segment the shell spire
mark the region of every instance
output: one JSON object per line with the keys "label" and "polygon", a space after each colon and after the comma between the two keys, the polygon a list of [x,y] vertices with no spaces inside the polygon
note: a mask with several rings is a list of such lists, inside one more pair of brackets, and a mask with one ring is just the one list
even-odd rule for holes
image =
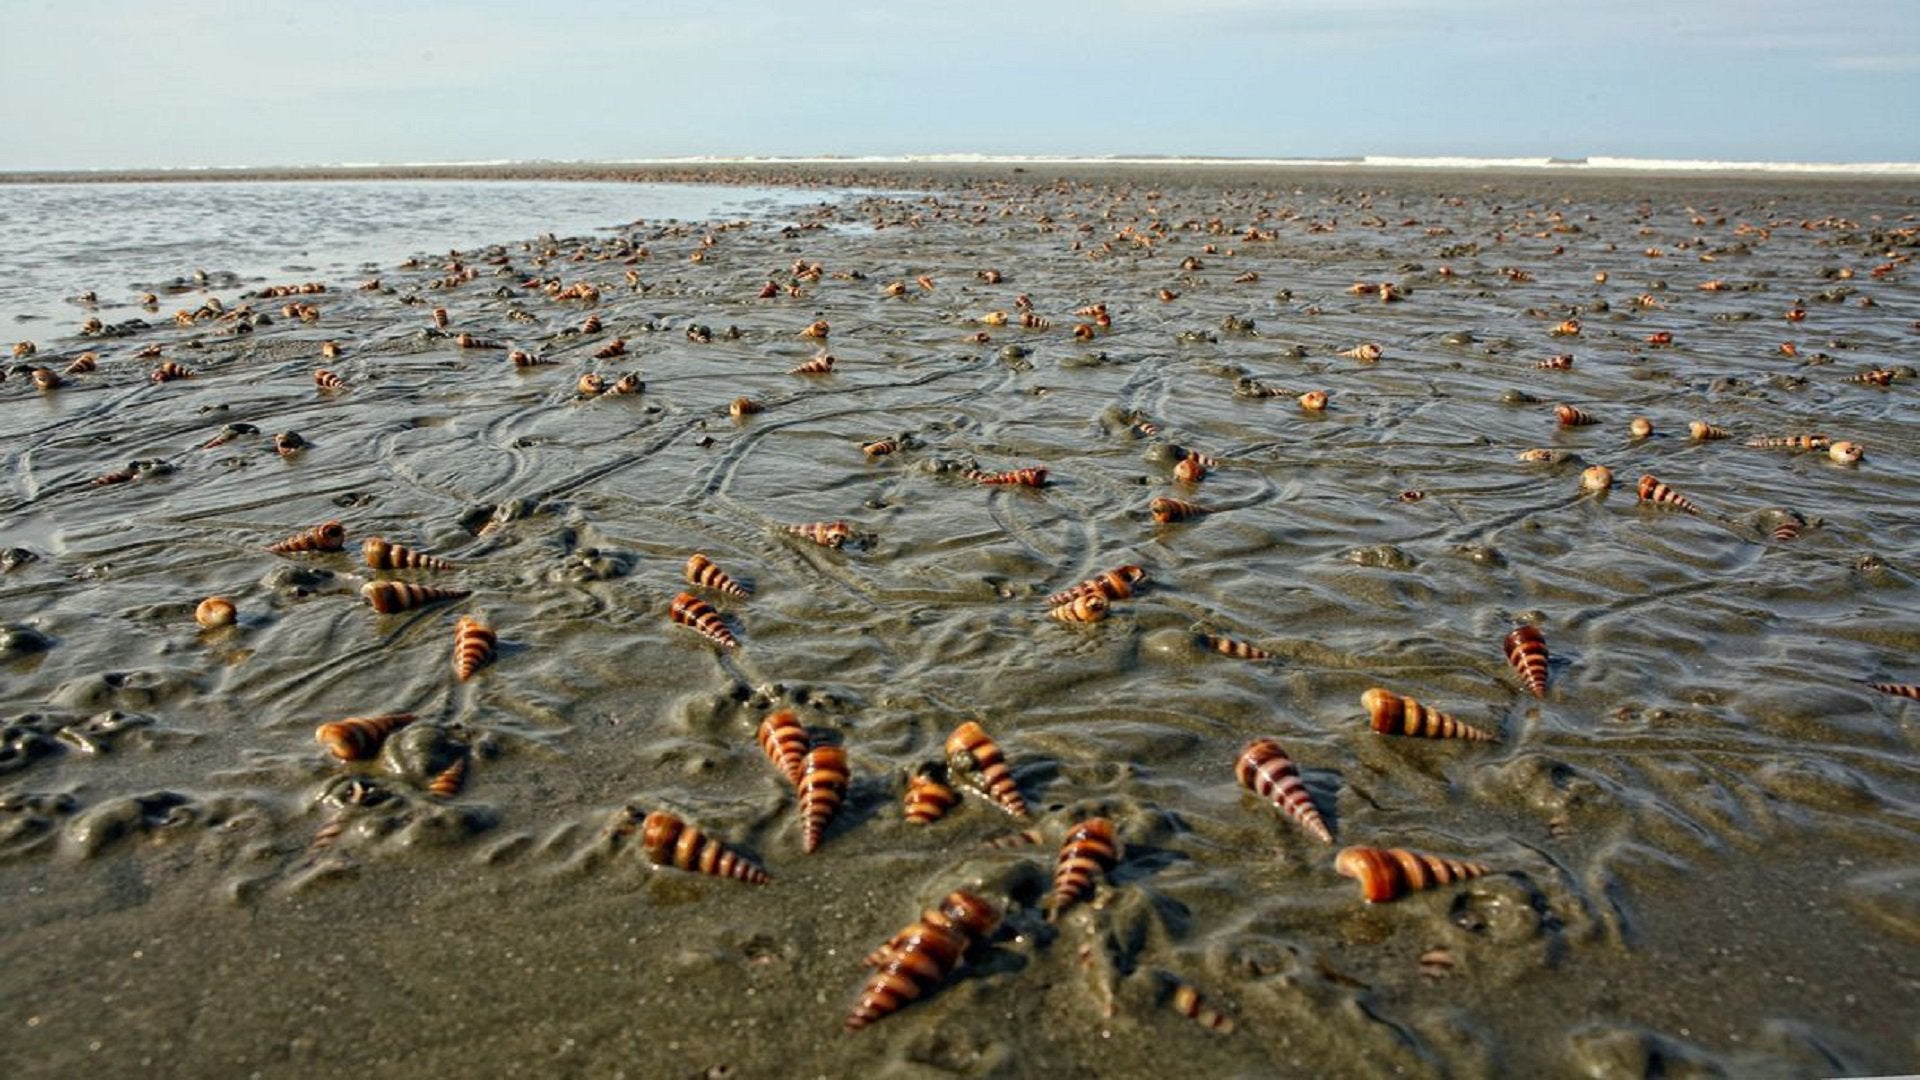
{"label": "shell spire", "polygon": [[1657,505],[1668,506],[1693,514],[1699,514],[1699,507],[1687,498],[1657,479],[1651,474],[1645,474],[1639,479],[1637,493],[1640,501],[1653,503]]}
{"label": "shell spire", "polygon": [[420,569],[438,571],[448,571],[454,568],[452,563],[440,557],[415,551],[401,545],[391,543],[380,537],[368,537],[363,543],[362,552],[366,565],[373,569],[390,570]]}
{"label": "shell spire", "polygon": [[453,665],[457,678],[462,681],[469,680],[478,669],[491,661],[494,657],[497,638],[496,632],[480,620],[470,616],[461,616],[456,623]]}
{"label": "shell spire", "polygon": [[689,593],[681,592],[673,600],[670,607],[670,618],[672,622],[693,628],[722,648],[732,649],[738,647],[738,641],[712,606]]}
{"label": "shell spire", "polygon": [[853,535],[853,531],[846,521],[834,521],[799,524],[789,524],[779,526],[784,532],[805,538],[823,546],[837,549],[843,546]]}
{"label": "shell spire", "polygon": [[826,828],[844,800],[849,786],[850,776],[846,752],[841,746],[821,745],[810,750],[804,760],[803,775],[798,787],[803,823],[803,850],[810,854],[818,848]]}
{"label": "shell spire", "polygon": [[647,814],[641,826],[642,846],[649,859],[657,865],[760,885],[768,884],[772,878],[765,871],[719,840],[710,837],[675,815],[662,811],[654,811]]}
{"label": "shell spire", "polygon": [[937,909],[924,913],[920,920],[897,933],[867,960],[874,969],[843,1025],[848,1032],[860,1030],[930,992],[954,971],[969,948],[985,940],[999,924],[1000,912],[987,900],[962,890],[948,894]]}
{"label": "shell spire", "polygon": [[1372,729],[1377,733],[1441,739],[1458,739],[1474,741],[1495,741],[1495,737],[1484,730],[1456,720],[1448,714],[1432,709],[1409,697],[1405,697],[1375,686],[1362,694],[1361,703],[1370,715]]}
{"label": "shell spire", "polygon": [[1232,658],[1248,660],[1266,660],[1274,658],[1274,654],[1255,645],[1228,637],[1208,634],[1201,636],[1201,642],[1206,649]]}
{"label": "shell spire", "polygon": [[434,776],[428,785],[429,793],[440,798],[452,798],[463,788],[469,767],[469,757],[463,753],[444,769]]}
{"label": "shell spire", "polygon": [[950,770],[968,779],[1002,809],[1017,819],[1027,821],[1031,815],[999,747],[977,722],[968,721],[957,727],[945,744]]}
{"label": "shell spire", "polygon": [[998,472],[990,472],[977,469],[968,469],[963,474],[966,478],[985,485],[1043,487],[1047,485],[1049,470],[1043,467],[1026,467],[1013,470]]}
{"label": "shell spire", "polygon": [[1142,567],[1130,564],[1118,567],[1049,596],[1046,601],[1051,607],[1068,603],[1083,596],[1098,594],[1110,601],[1129,599],[1134,595],[1134,586],[1146,580],[1148,574]]}
{"label": "shell spire", "polygon": [[270,545],[267,549],[270,553],[283,554],[310,552],[335,552],[343,550],[346,532],[341,522],[337,520],[331,520]]}
{"label": "shell spire", "polygon": [[1082,596],[1054,607],[1049,612],[1049,616],[1057,621],[1079,623],[1097,622],[1106,618],[1110,609],[1110,604],[1106,597],[1097,593]]}
{"label": "shell spire", "polygon": [[365,760],[374,756],[387,735],[415,721],[416,715],[409,713],[389,713],[365,717],[350,717],[320,725],[315,732],[315,739],[337,758],[343,761]]}
{"label": "shell spire", "polygon": [[697,552],[690,556],[684,568],[685,579],[691,584],[743,599],[749,596],[748,590],[719,568],[703,553]]}
{"label": "shell spire", "polygon": [[908,824],[927,825],[939,820],[960,801],[960,795],[937,774],[941,767],[934,765],[916,770],[909,778],[903,802],[903,813]]}
{"label": "shell spire", "polygon": [[1049,908],[1049,921],[1056,919],[1060,913],[1092,892],[1096,873],[1105,874],[1117,863],[1119,852],[1112,822],[1105,817],[1095,817],[1079,823],[1067,835],[1058,856]]}
{"label": "shell spire", "polygon": [[804,776],[804,763],[808,748],[808,738],[804,729],[791,710],[780,710],[764,718],[757,731],[758,742],[769,761],[798,789]]}
{"label": "shell spire", "polygon": [[365,583],[361,589],[361,596],[380,614],[393,614],[436,602],[462,599],[471,595],[471,590],[432,587],[394,581],[374,581]]}
{"label": "shell spire", "polygon": [[1503,648],[1507,659],[1529,691],[1537,698],[1545,698],[1549,661],[1548,651],[1541,631],[1534,625],[1522,625],[1510,632],[1503,641]]}
{"label": "shell spire", "polygon": [[1354,846],[1342,850],[1336,858],[1335,868],[1338,873],[1358,880],[1368,903],[1390,902],[1410,892],[1423,890],[1486,874],[1490,869],[1485,865],[1407,850]]}
{"label": "shell spire", "polygon": [[1260,738],[1251,742],[1243,749],[1236,762],[1236,776],[1241,785],[1282,809],[1322,843],[1332,843],[1332,835],[1314,804],[1296,766],[1279,742],[1268,738]]}

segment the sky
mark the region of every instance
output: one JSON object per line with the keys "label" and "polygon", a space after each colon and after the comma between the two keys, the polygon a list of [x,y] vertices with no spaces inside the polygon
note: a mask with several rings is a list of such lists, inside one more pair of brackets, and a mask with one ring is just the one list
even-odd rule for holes
{"label": "sky", "polygon": [[629,160],[661,157],[976,154],[1081,155],[1616,157],[1843,162],[1920,161],[1920,0],[1183,0],[1115,0],[940,3],[768,0],[324,0],[293,5],[253,0],[0,0],[0,170],[517,160]]}

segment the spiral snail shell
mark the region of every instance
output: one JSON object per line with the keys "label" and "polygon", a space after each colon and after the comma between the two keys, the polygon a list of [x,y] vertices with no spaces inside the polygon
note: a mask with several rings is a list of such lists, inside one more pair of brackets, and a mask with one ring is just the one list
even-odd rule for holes
{"label": "spiral snail shell", "polygon": [[397,613],[435,602],[462,599],[471,595],[471,590],[442,588],[395,581],[375,581],[365,583],[361,589],[361,595],[377,613],[384,615]]}
{"label": "spiral snail shell", "polygon": [[364,540],[362,549],[363,559],[370,568],[384,570],[401,570],[418,569],[436,571],[448,571],[455,568],[452,563],[442,558],[410,549],[375,536]]}
{"label": "spiral snail shell", "polygon": [[1555,412],[1558,423],[1562,426],[1586,426],[1600,423],[1596,417],[1582,409],[1566,404],[1560,404],[1555,407]]}
{"label": "spiral snail shell", "polygon": [[797,788],[804,777],[804,763],[809,744],[806,732],[791,710],[780,710],[764,718],[757,731],[757,739],[768,760]]}
{"label": "spiral snail shell", "polygon": [[1578,319],[1567,319],[1558,324],[1549,331],[1552,336],[1578,336],[1582,330],[1582,325]]}
{"label": "spiral snail shell", "polygon": [[37,389],[43,391],[51,391],[64,385],[64,380],[56,373],[47,367],[33,367],[31,375],[31,379]]}
{"label": "spiral snail shell", "polygon": [[415,721],[416,715],[409,713],[389,713],[365,717],[351,717],[320,725],[315,732],[315,739],[335,757],[344,761],[369,760],[378,752],[381,742],[391,733]]}
{"label": "spiral snail shell", "polygon": [[784,532],[805,538],[823,546],[838,549],[854,536],[851,527],[843,521],[780,525]]}
{"label": "spiral snail shell", "polygon": [[803,760],[802,776],[797,788],[803,825],[803,851],[810,854],[819,847],[827,827],[845,799],[850,781],[850,771],[846,752],[841,746],[820,745],[812,748]]}
{"label": "spiral snail shell", "polygon": [[594,352],[592,356],[596,359],[611,359],[624,355],[626,351],[626,344],[623,338],[617,337]]}
{"label": "spiral snail shell", "polygon": [[1100,621],[1106,618],[1110,610],[1110,603],[1103,594],[1094,593],[1077,597],[1072,600],[1053,607],[1049,612],[1050,618],[1062,622],[1088,623]]}
{"label": "spiral snail shell", "polygon": [[1193,503],[1168,497],[1156,497],[1149,502],[1149,512],[1156,523],[1165,524],[1189,520],[1212,512],[1206,508]]}
{"label": "spiral snail shell", "polygon": [[1235,659],[1254,660],[1265,660],[1274,658],[1273,653],[1251,644],[1228,637],[1216,635],[1202,635],[1202,645],[1209,650]]}
{"label": "spiral snail shell", "polygon": [[960,795],[937,775],[939,766],[929,766],[916,770],[909,778],[903,801],[903,813],[908,824],[927,825],[938,820],[960,802]]}
{"label": "spiral snail shell", "polygon": [[763,411],[762,406],[745,396],[734,399],[729,405],[729,413],[733,418],[738,419]]}
{"label": "spiral snail shell", "polygon": [[1872,682],[1868,684],[1872,689],[1882,693],[1916,700],[1920,700],[1920,685],[1914,684],[1902,684],[1879,682]]}
{"label": "spiral snail shell", "polygon": [[308,552],[336,552],[344,549],[345,529],[339,520],[330,520],[268,546],[267,550],[272,553],[285,554]]}
{"label": "spiral snail shell", "polygon": [[1139,565],[1127,564],[1115,568],[1048,597],[1046,602],[1053,606],[1064,604],[1083,596],[1098,594],[1109,600],[1121,600],[1131,598],[1134,593],[1134,586],[1146,580],[1147,572]]}
{"label": "spiral snail shell", "polygon": [[494,658],[497,639],[496,632],[475,617],[463,616],[456,621],[453,666],[457,678],[462,681],[469,680],[479,669]]}
{"label": "spiral snail shell", "polygon": [[600,374],[593,372],[587,372],[579,376],[576,383],[576,393],[578,397],[587,398],[596,397],[605,393],[608,387],[605,378]]}
{"label": "spiral snail shell", "polygon": [[800,332],[800,336],[815,339],[826,339],[830,333],[830,324],[822,318],[811,323]]}
{"label": "spiral snail shell", "polygon": [[860,1030],[930,992],[953,972],[969,948],[984,941],[998,925],[1001,913],[989,902],[973,893],[958,890],[949,894],[936,909],[925,912],[919,920],[900,931],[868,958],[868,965],[874,969],[843,1025],[848,1032]]}
{"label": "spiral snail shell", "polygon": [[1567,370],[1573,368],[1575,357],[1571,354],[1559,354],[1540,361],[1536,362],[1531,366],[1536,370]]}
{"label": "spiral snail shell", "polygon": [[1304,410],[1312,412],[1323,411],[1328,406],[1329,396],[1325,391],[1316,391],[1303,392],[1297,399],[1297,404]]}
{"label": "spiral snail shell", "polygon": [[1828,448],[1828,456],[1833,462],[1843,465],[1853,465],[1858,463],[1864,455],[1864,447],[1857,443],[1843,440],[1832,443]]}
{"label": "spiral snail shell", "polygon": [[1700,512],[1697,505],[1650,474],[1644,474],[1639,481],[1637,490],[1639,500],[1673,508],[1689,513],[1696,514]]}
{"label": "spiral snail shell", "polygon": [[965,778],[1003,810],[1018,820],[1029,820],[1030,814],[1001,749],[976,721],[966,721],[954,730],[946,742],[945,747],[949,768],[955,774]]}
{"label": "spiral snail shell", "polygon": [[748,590],[720,569],[703,553],[697,552],[690,556],[683,569],[683,575],[689,583],[734,597],[744,599],[748,597]]}
{"label": "spiral snail shell", "polygon": [[621,375],[609,388],[608,393],[618,396],[627,396],[636,395],[644,392],[645,384],[636,374],[630,372]]}
{"label": "spiral snail shell", "polygon": [[1338,874],[1358,879],[1367,903],[1387,903],[1414,891],[1419,891],[1486,874],[1490,869],[1485,865],[1407,850],[1354,846],[1341,850],[1334,863]]}
{"label": "spiral snail shell", "polygon": [[991,472],[974,469],[966,470],[963,474],[966,478],[987,485],[1003,485],[1037,487],[1046,487],[1049,470],[1043,467],[1027,467],[1003,472]]}
{"label": "spiral snail shell", "polygon": [[823,352],[808,361],[789,369],[786,373],[794,375],[820,375],[832,373],[837,359],[832,354]]}
{"label": "spiral snail shell", "polygon": [[446,329],[450,324],[450,312],[444,307],[435,307],[431,313],[431,318],[437,328]]}
{"label": "spiral snail shell", "polygon": [[1715,441],[1729,438],[1732,434],[1727,429],[1701,421],[1696,420],[1689,423],[1690,438],[1694,441]]}
{"label": "spiral snail shell", "polygon": [[313,377],[316,387],[323,391],[335,391],[347,388],[347,382],[336,373],[327,369],[323,368],[315,370]]}
{"label": "spiral snail shell", "polygon": [[1745,445],[1751,448],[1772,449],[1785,449],[1795,451],[1827,450],[1832,444],[1832,440],[1823,434],[1798,434],[1781,436],[1764,436],[1748,439]]}
{"label": "spiral snail shell", "polygon": [[1341,351],[1339,355],[1364,363],[1378,362],[1384,354],[1383,347],[1376,343],[1368,342],[1347,350]]}
{"label": "spiral snail shell", "polygon": [[1295,764],[1276,740],[1262,737],[1249,743],[1236,759],[1235,774],[1240,784],[1283,810],[1321,843],[1332,843],[1332,835],[1314,804]]}
{"label": "spiral snail shell", "polygon": [[681,592],[675,596],[670,606],[670,620],[675,623],[693,628],[722,648],[730,649],[738,647],[738,641],[712,606],[689,593]]}
{"label": "spiral snail shell", "polygon": [[869,458],[884,456],[893,453],[899,449],[899,444],[897,440],[887,438],[875,440],[861,444],[861,451]]}
{"label": "spiral snail shell", "polygon": [[1543,635],[1536,625],[1524,624],[1509,632],[1503,640],[1503,648],[1510,666],[1518,673],[1529,692],[1539,699],[1545,697],[1549,664],[1548,652]]}
{"label": "spiral snail shell", "polygon": [[150,375],[150,381],[155,384],[163,383],[192,377],[193,373],[188,369],[174,361],[169,360],[162,363],[153,370]]}
{"label": "spiral snail shell", "polygon": [[1207,468],[1198,457],[1191,455],[1180,460],[1174,467],[1174,477],[1180,482],[1190,484],[1197,484],[1205,478],[1208,472]]}
{"label": "spiral snail shell", "polygon": [[771,876],[730,847],[673,814],[663,811],[654,811],[647,814],[641,825],[642,847],[650,860],[657,865],[760,885],[769,884]]}
{"label": "spiral snail shell", "polygon": [[1166,1006],[1206,1028],[1224,1034],[1231,1034],[1237,1027],[1233,1018],[1217,1009],[1190,983],[1172,976],[1163,976],[1163,999]]}
{"label": "spiral snail shell", "polygon": [[1095,817],[1079,823],[1070,830],[1057,857],[1053,891],[1050,897],[1048,919],[1054,922],[1062,911],[1088,896],[1094,888],[1093,875],[1104,874],[1117,863],[1119,851],[1112,822],[1105,817]]}
{"label": "spiral snail shell", "polygon": [[1361,698],[1362,706],[1369,714],[1372,729],[1377,733],[1440,739],[1459,739],[1473,741],[1496,741],[1494,736],[1481,729],[1456,720],[1448,714],[1432,709],[1409,697],[1400,696],[1379,686],[1365,691]]}
{"label": "spiral snail shell", "polygon": [[237,610],[234,604],[227,598],[215,596],[204,599],[197,606],[195,612],[195,620],[202,628],[213,629],[234,625],[237,615]]}
{"label": "spiral snail shell", "polygon": [[462,752],[451,763],[434,775],[427,786],[428,792],[436,797],[446,799],[454,797],[463,789],[469,768],[469,756]]}

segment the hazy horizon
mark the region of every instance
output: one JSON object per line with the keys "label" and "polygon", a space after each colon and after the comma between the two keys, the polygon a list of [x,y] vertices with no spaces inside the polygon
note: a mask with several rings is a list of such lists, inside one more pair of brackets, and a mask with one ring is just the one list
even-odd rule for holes
{"label": "hazy horizon", "polygon": [[1100,6],[980,3],[961,21],[948,12],[851,2],[824,13],[752,0],[722,12],[681,0],[636,7],[595,0],[544,10],[492,0],[381,5],[361,1],[265,13],[235,0],[189,0],[153,6],[108,0],[93,5],[17,4],[0,17],[0,62],[18,74],[0,153],[0,171],[258,167],[489,161],[617,161],[715,157],[1026,156],[1616,158],[1750,162],[1876,163],[1920,161],[1920,132],[1897,103],[1920,101],[1920,4],[1873,0],[1848,8],[1845,19],[1781,0],[1708,0],[1686,5],[1630,0],[1560,7],[1521,0],[1462,0],[1442,8],[1406,0],[1117,0]]}

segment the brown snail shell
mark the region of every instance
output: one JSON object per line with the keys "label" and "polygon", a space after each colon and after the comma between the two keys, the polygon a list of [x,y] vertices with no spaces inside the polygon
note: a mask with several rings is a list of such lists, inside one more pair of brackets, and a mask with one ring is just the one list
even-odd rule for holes
{"label": "brown snail shell", "polygon": [[919,769],[909,777],[907,789],[903,801],[903,813],[908,824],[927,825],[939,820],[960,801],[960,794],[933,773],[938,767]]}
{"label": "brown snail shell", "polygon": [[1699,507],[1651,474],[1644,474],[1640,479],[1638,486],[1638,496],[1640,501],[1653,503],[1659,506],[1668,506],[1688,513],[1699,514]]}
{"label": "brown snail shell", "polygon": [[683,592],[676,595],[670,606],[670,619],[674,623],[691,627],[721,647],[730,649],[738,646],[738,641],[712,606],[689,593]]}
{"label": "brown snail shell", "polygon": [[784,774],[797,789],[804,777],[804,762],[810,740],[792,710],[780,710],[763,719],[757,733],[758,742],[771,763]]}
{"label": "brown snail shell", "polygon": [[1486,874],[1490,869],[1485,865],[1402,849],[1386,849],[1357,846],[1343,849],[1335,859],[1335,868],[1338,873],[1358,880],[1368,903],[1390,902],[1410,892],[1423,890]]}
{"label": "brown snail shell", "polygon": [[662,811],[648,813],[641,826],[642,846],[649,859],[658,865],[760,885],[768,884],[771,879],[769,875],[726,844],[705,834],[675,815]]}
{"label": "brown snail shell", "polygon": [[420,569],[436,571],[448,571],[454,568],[452,563],[439,557],[415,551],[404,546],[391,543],[376,535],[364,540],[362,551],[364,562],[371,568],[385,570],[397,570]]}
{"label": "brown snail shell", "polygon": [[415,721],[415,715],[410,713],[391,713],[365,717],[351,717],[320,725],[315,732],[315,739],[338,759],[345,761],[367,760],[378,753],[382,741],[391,733]]}
{"label": "brown snail shell", "polygon": [[1292,760],[1276,740],[1261,737],[1249,743],[1236,760],[1235,774],[1240,784],[1283,810],[1322,843],[1332,843],[1332,835],[1316,807]]}
{"label": "brown snail shell", "polygon": [[471,590],[439,588],[394,581],[366,582],[361,589],[362,596],[377,613],[385,615],[397,613],[440,601],[461,599],[471,595]]}
{"label": "brown snail shell", "polygon": [[1378,733],[1440,739],[1460,739],[1474,741],[1495,741],[1495,737],[1484,730],[1456,720],[1450,715],[1432,709],[1409,697],[1403,697],[1378,686],[1366,691],[1361,697],[1362,706],[1369,713],[1372,729]]}
{"label": "brown snail shell", "polygon": [[695,552],[688,560],[683,571],[685,579],[691,584],[743,599],[749,596],[748,590],[720,569],[703,553]]}
{"label": "brown snail shell", "polygon": [[1520,676],[1527,689],[1537,698],[1545,698],[1549,662],[1548,651],[1541,631],[1531,624],[1518,627],[1505,636],[1503,646],[1508,662]]}
{"label": "brown snail shell", "polygon": [[1095,817],[1079,823],[1069,831],[1057,858],[1053,892],[1049,904],[1049,921],[1055,920],[1062,911],[1091,894],[1094,886],[1093,878],[1096,873],[1105,874],[1117,863],[1119,852],[1112,822],[1104,817]]}
{"label": "brown snail shell", "polygon": [[976,721],[966,721],[950,735],[945,745],[950,770],[957,775],[968,778],[1002,809],[1019,820],[1027,820],[1031,815],[1002,752],[995,742]]}
{"label": "brown snail shell", "polygon": [[987,938],[999,923],[1000,913],[991,903],[971,893],[956,890],[944,899],[938,908],[925,912],[919,921],[900,931],[866,959],[874,970],[843,1025],[848,1032],[862,1029],[932,990],[952,973],[968,949]]}
{"label": "brown snail shell", "polygon": [[319,525],[271,545],[266,549],[270,552],[280,554],[311,552],[335,552],[343,550],[346,533],[343,524],[337,520],[330,520]]}
{"label": "brown snail shell", "polygon": [[1052,608],[1049,612],[1050,618],[1063,622],[1086,623],[1101,621],[1106,618],[1110,608],[1110,603],[1104,595],[1096,593],[1081,596]]}
{"label": "brown snail shell", "polygon": [[233,625],[237,617],[237,609],[231,601],[223,597],[206,597],[195,609],[195,620],[202,628],[215,629]]}
{"label": "brown snail shell", "polygon": [[1068,603],[1083,596],[1098,594],[1111,601],[1131,598],[1134,593],[1133,586],[1147,579],[1147,573],[1141,566],[1129,564],[1117,567],[1048,597],[1046,602],[1053,607]]}
{"label": "brown snail shell", "polygon": [[821,745],[812,748],[805,757],[798,791],[803,824],[803,851],[810,854],[818,848],[826,828],[845,799],[850,782],[850,771],[845,750],[839,746]]}
{"label": "brown snail shell", "polygon": [[479,620],[470,616],[463,616],[456,621],[453,665],[457,678],[462,681],[468,680],[482,666],[490,662],[494,658],[497,636],[494,631]]}

